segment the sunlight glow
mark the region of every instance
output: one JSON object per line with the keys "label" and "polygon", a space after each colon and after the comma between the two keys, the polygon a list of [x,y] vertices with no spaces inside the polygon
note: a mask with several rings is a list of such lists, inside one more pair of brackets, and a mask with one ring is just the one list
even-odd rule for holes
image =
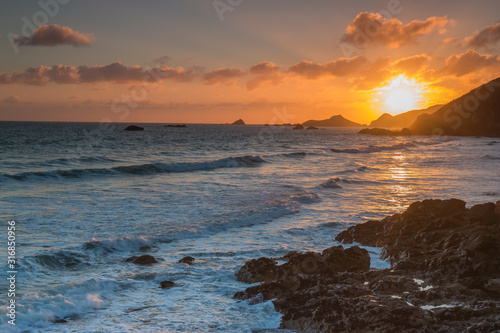
{"label": "sunlight glow", "polygon": [[408,79],[403,75],[399,75],[391,80],[385,87],[380,88],[380,93],[385,106],[390,113],[395,115],[404,112],[417,109],[420,101],[421,103],[423,90],[421,84],[417,83],[415,79]]}

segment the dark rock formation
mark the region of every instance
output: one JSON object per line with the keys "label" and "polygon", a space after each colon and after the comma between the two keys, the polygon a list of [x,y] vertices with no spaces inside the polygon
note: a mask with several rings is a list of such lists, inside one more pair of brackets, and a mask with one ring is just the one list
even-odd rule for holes
{"label": "dark rock formation", "polygon": [[408,135],[412,135],[412,133],[409,129],[405,128],[401,130],[392,130],[377,128],[367,128],[359,131],[358,133],[361,134],[383,135],[396,136]]}
{"label": "dark rock formation", "polygon": [[[440,135],[500,137],[500,77],[475,89],[455,100],[443,106],[433,113],[420,115],[404,133],[407,134],[397,134],[397,132],[391,135]],[[389,134],[367,129],[359,133],[378,135],[387,135]]]}
{"label": "dark rock formation", "polygon": [[145,129],[142,127],[134,125],[129,125],[131,126],[127,126],[124,130],[129,131],[142,131]]}
{"label": "dark rock formation", "polygon": [[167,281],[162,281],[159,288],[163,289],[167,289],[175,286],[175,283],[171,281],[169,281],[165,280]]}
{"label": "dark rock formation", "polygon": [[477,205],[467,210],[463,201],[453,199],[449,200],[427,200],[411,204],[404,213],[391,216],[379,221],[370,221],[350,228],[338,235],[337,240],[350,243],[355,241],[368,246],[383,246],[382,257],[391,260],[391,269],[369,271],[369,257],[367,251],[356,246],[344,250],[340,245],[324,250],[322,254],[312,252],[303,254],[292,252],[280,259],[288,261],[281,265],[277,265],[277,259],[261,258],[247,262],[236,274],[238,280],[250,283],[263,282],[233,296],[238,299],[249,300],[252,304],[273,299],[274,307],[283,314],[281,327],[306,332],[491,332],[500,330],[500,202]]}
{"label": "dark rock formation", "polygon": [[185,263],[190,265],[191,264],[195,261],[195,258],[194,258],[190,256],[187,256],[183,258],[178,261],[178,263]]}
{"label": "dark rock formation", "polygon": [[236,121],[231,124],[233,125],[245,125],[245,122],[241,119],[240,119],[236,120]]}
{"label": "dark rock formation", "polygon": [[296,124],[298,125],[294,125],[296,126],[292,128],[295,130],[300,129],[304,129],[304,126],[300,124]]}
{"label": "dark rock formation", "polygon": [[188,127],[184,124],[179,124],[175,125],[169,124],[168,125],[164,125],[164,127],[171,128],[185,128]]}
{"label": "dark rock formation", "polygon": [[310,126],[305,129],[310,130],[317,130],[320,129],[314,126]]}
{"label": "dark rock formation", "polygon": [[323,120],[309,120],[303,123],[304,126],[309,126],[330,127],[361,127],[365,125],[363,125],[349,120],[340,115],[335,115],[337,116],[332,116],[331,118]]}
{"label": "dark rock formation", "polygon": [[155,263],[157,263],[157,261],[153,256],[149,255],[143,255],[139,256],[134,256],[130,257],[125,260],[127,262],[132,262],[136,264],[143,265],[147,265]]}
{"label": "dark rock formation", "polygon": [[375,120],[370,123],[369,127],[385,127],[402,128],[406,128],[410,126],[420,115],[425,114],[431,114],[439,109],[444,105],[435,105],[425,109],[408,111],[394,116],[387,113],[385,113]]}

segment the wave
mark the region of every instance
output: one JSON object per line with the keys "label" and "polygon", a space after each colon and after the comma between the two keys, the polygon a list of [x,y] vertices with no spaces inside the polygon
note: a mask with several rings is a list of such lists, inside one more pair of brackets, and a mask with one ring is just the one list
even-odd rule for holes
{"label": "wave", "polygon": [[303,157],[307,155],[309,153],[303,152],[291,152],[293,153],[288,153],[280,154],[280,156],[292,158],[299,157]]}
{"label": "wave", "polygon": [[401,144],[397,144],[388,146],[381,146],[371,145],[367,147],[359,148],[336,149],[330,149],[332,152],[339,153],[355,154],[372,153],[385,151],[398,150],[407,149],[412,147],[416,147],[414,143],[399,143]]}
{"label": "wave", "polygon": [[144,175],[151,175],[165,173],[171,173],[188,172],[206,170],[212,170],[222,168],[249,167],[258,165],[267,161],[259,156],[252,156],[232,157],[210,161],[201,162],[179,163],[170,164],[160,163],[152,163],[136,165],[123,166],[119,166],[108,168],[98,168],[76,169],[47,171],[33,172],[26,172],[15,174],[0,174],[0,179],[11,179],[19,181],[29,180],[35,178],[41,179],[80,178],[93,175],[117,175],[121,174]]}
{"label": "wave", "polygon": [[495,160],[500,160],[500,157],[499,156],[485,155],[483,157],[484,159]]}
{"label": "wave", "polygon": [[[364,172],[372,170],[377,170],[377,168],[373,167],[365,166],[361,166],[355,169],[348,169],[338,172],[338,174],[348,174],[355,173]],[[343,180],[343,181],[348,182],[347,180]]]}
{"label": "wave", "polygon": [[317,186],[317,187],[333,189],[334,188],[341,188],[343,187],[339,185],[339,182],[343,181],[343,180],[337,177],[338,178],[331,178]]}

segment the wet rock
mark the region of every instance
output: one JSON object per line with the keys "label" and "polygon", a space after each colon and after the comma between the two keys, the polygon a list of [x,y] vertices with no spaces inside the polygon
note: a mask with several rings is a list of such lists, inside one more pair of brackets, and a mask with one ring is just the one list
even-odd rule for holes
{"label": "wet rock", "polygon": [[292,128],[295,130],[300,129],[304,129],[304,126],[300,124],[296,124],[295,127]]}
{"label": "wet rock", "polygon": [[338,235],[337,240],[347,243],[358,242],[365,245],[382,247],[382,257],[390,259],[391,269],[368,271],[370,264],[368,253],[357,246],[345,249],[341,245],[326,249],[321,253],[311,252],[305,253],[291,252],[280,259],[287,260],[283,265],[277,265],[277,260],[272,258],[261,258],[249,261],[236,273],[238,280],[251,283],[262,282],[234,295],[237,299],[248,300],[253,304],[258,300],[272,300],[276,309],[283,314],[281,328],[310,332],[490,332],[500,330],[500,216],[496,211],[499,204],[483,204],[467,209],[464,201],[453,199],[449,200],[426,200],[411,204],[405,212],[388,217],[380,221],[370,221],[350,228]]}
{"label": "wet rock", "polygon": [[142,255],[140,256],[133,256],[124,260],[127,262],[132,262],[136,264],[143,265],[147,265],[155,263],[157,263],[157,261],[153,256],[149,255]]}
{"label": "wet rock", "polygon": [[337,246],[325,250],[321,253],[311,252],[304,253],[290,252],[283,259],[288,261],[278,267],[276,259],[266,258],[261,258],[248,261],[244,266],[237,271],[235,275],[239,281],[250,283],[272,281],[285,278],[299,274],[311,274],[320,271],[347,271],[368,270],[370,266],[370,259],[367,251],[356,246],[344,250],[343,246]]}
{"label": "wet rock", "polygon": [[176,285],[175,284],[175,283],[171,281],[169,281],[165,280],[167,281],[162,281],[159,288],[164,289],[170,288]]}
{"label": "wet rock", "polygon": [[195,260],[195,258],[190,256],[187,256],[183,258],[178,261],[178,263],[185,263],[189,265],[191,265]]}
{"label": "wet rock", "polygon": [[142,131],[145,129],[142,127],[134,125],[129,125],[131,126],[127,126],[124,130],[129,131]]}
{"label": "wet rock", "polygon": [[320,129],[314,126],[309,126],[305,129],[310,130],[317,130]]}

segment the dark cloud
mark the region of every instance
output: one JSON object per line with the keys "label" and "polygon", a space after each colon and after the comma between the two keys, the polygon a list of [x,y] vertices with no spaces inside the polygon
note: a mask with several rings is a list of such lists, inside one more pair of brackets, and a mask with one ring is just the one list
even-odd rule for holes
{"label": "dark cloud", "polygon": [[481,48],[487,48],[493,46],[500,41],[500,23],[496,23],[485,27],[482,31],[477,31],[470,36],[465,38],[460,45],[464,45],[468,47]]}
{"label": "dark cloud", "polygon": [[147,70],[140,66],[125,66],[118,61],[109,65],[85,66],[74,67],[70,66],[57,65],[49,67],[43,65],[36,68],[28,68],[23,72],[15,71],[10,74],[4,73],[0,73],[0,84],[13,84],[44,85],[50,82],[61,84],[74,84],[83,83],[90,84],[102,82],[108,83],[123,84],[135,82],[142,82],[149,83],[170,80],[178,82],[190,82],[200,75],[200,68],[195,68],[187,70],[181,67],[175,68],[171,68],[166,66]]}
{"label": "dark cloud", "polygon": [[371,45],[381,45],[392,48],[395,48],[403,45],[415,43],[420,36],[429,34],[435,30],[439,30],[440,33],[446,32],[446,25],[455,22],[445,17],[430,17],[423,21],[415,20],[405,25],[399,19],[387,19],[377,13],[364,12],[359,14],[349,25],[346,29],[345,34],[340,41],[351,44],[358,48],[365,48]]}
{"label": "dark cloud", "polygon": [[235,68],[221,68],[207,73],[203,74],[203,79],[204,83],[210,85],[223,84],[227,84],[240,77],[246,74],[242,70]]}
{"label": "dark cloud", "polygon": [[337,60],[323,64],[319,64],[304,60],[290,67],[288,72],[302,76],[308,79],[316,79],[326,75],[335,76],[345,76],[354,73],[367,63],[367,58],[360,56],[352,58],[341,58]]}
{"label": "dark cloud", "polygon": [[81,33],[68,27],[63,27],[53,24],[51,25],[44,25],[36,28],[30,36],[16,36],[13,38],[13,42],[20,46],[45,46],[70,45],[76,47],[89,45],[93,35]]}
{"label": "dark cloud", "polygon": [[466,52],[458,55],[453,55],[446,59],[445,66],[440,72],[449,75],[453,75],[457,77],[460,77],[479,70],[490,67],[500,67],[500,58],[487,54],[482,54],[470,49]]}

